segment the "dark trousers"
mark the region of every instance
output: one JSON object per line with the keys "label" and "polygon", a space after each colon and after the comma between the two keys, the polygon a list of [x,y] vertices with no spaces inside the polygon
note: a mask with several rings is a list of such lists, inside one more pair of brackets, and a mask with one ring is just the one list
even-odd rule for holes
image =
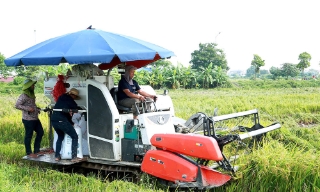
{"label": "dark trousers", "polygon": [[[130,108],[132,108],[132,111],[134,116],[138,116],[139,114],[139,113],[136,108],[135,105],[135,103],[140,103],[142,102],[138,99],[134,98],[128,98],[118,101],[120,105]],[[146,111],[150,109],[151,102],[149,102],[154,100],[150,99],[152,98],[146,97],[146,101],[150,101],[146,103],[146,106],[144,106]]]}
{"label": "dark trousers", "polygon": [[31,142],[33,134],[33,131],[36,132],[36,136],[34,144],[34,153],[36,153],[40,152],[40,146],[42,139],[44,133],[42,125],[40,121],[41,120],[26,120],[22,119],[25,129],[25,135],[24,142],[27,156],[28,155],[32,153],[31,144]]}
{"label": "dark trousers", "polygon": [[74,128],[70,122],[66,122],[62,121],[62,122],[57,121],[53,121],[51,122],[58,136],[57,143],[56,141],[56,146],[55,157],[58,158],[60,157],[61,145],[64,138],[64,135],[65,133],[69,135],[72,139],[72,143],[71,148],[72,158],[74,158],[78,155],[77,154],[78,136]]}

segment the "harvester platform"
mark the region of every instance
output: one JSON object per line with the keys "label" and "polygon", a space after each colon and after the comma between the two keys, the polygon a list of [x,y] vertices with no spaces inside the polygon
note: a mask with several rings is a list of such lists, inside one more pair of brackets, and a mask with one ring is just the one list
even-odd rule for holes
{"label": "harvester platform", "polygon": [[126,166],[136,167],[140,168],[141,164],[140,163],[136,163],[123,161],[113,161],[101,160],[93,159],[88,156],[84,156],[83,160],[78,162],[71,162],[71,160],[67,159],[62,159],[59,161],[55,161],[54,153],[50,153],[52,154],[44,154],[37,157],[39,158],[33,158],[26,156],[23,157],[24,160],[28,160],[32,161],[41,162],[59,165],[72,165],[81,163],[82,164],[96,163],[106,165]]}
{"label": "harvester platform", "polygon": [[[140,177],[141,169],[140,171],[141,164],[139,163],[130,162],[122,161],[113,161],[93,159],[88,156],[84,156],[83,161],[75,162],[71,162],[71,160],[63,159],[59,161],[55,161],[55,158],[54,153],[50,152],[52,153],[46,153],[41,155],[36,158],[31,158],[25,155],[22,159],[36,162],[47,163],[52,165],[72,167],[83,168],[90,170],[105,171],[103,172],[107,174],[105,175],[109,175],[109,173],[114,173],[117,175],[116,178],[123,178],[127,179],[129,181],[135,181]],[[119,175],[123,175],[121,176],[119,177]]]}

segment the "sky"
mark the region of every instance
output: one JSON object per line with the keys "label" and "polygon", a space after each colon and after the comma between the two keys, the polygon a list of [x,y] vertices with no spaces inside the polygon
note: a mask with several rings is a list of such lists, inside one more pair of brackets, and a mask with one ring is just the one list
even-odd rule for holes
{"label": "sky", "polygon": [[268,69],[273,66],[280,67],[284,63],[298,64],[299,53],[307,52],[312,56],[310,69],[319,69],[320,55],[320,35],[318,2],[313,0],[231,0],[93,0],[4,0],[1,4],[0,16],[1,20],[0,33],[0,52],[7,58],[14,55],[35,44],[51,38],[85,29],[91,25],[97,29],[126,35],[150,42],[170,50],[177,55],[170,60],[174,63],[179,62],[188,67],[192,51],[199,49],[199,43],[217,43],[219,48],[223,50],[226,55],[226,59],[231,70],[241,70],[246,71],[250,66],[254,54],[258,54],[265,62],[265,66],[260,69]]}

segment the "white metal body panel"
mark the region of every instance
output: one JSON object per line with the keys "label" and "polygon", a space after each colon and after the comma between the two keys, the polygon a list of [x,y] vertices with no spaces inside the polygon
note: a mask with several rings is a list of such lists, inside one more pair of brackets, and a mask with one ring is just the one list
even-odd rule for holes
{"label": "white metal body panel", "polygon": [[[150,113],[140,114],[138,117],[141,134],[143,144],[150,144],[151,146],[150,140],[153,135],[157,133],[175,133],[175,129],[173,123],[172,117],[170,113],[171,112],[153,112],[155,113]],[[168,120],[165,122],[164,118],[168,116]]]}
{"label": "white metal body panel", "polygon": [[[88,79],[87,81],[86,79],[87,85],[91,85],[99,89],[100,89],[109,105],[111,113],[111,117],[104,117],[107,118],[111,118],[112,120],[112,133],[114,133],[115,135],[116,130],[121,131],[121,127],[118,120],[118,122],[116,122],[116,118],[117,119],[119,120],[120,116],[112,97],[108,89],[104,84],[97,81],[96,80]],[[116,141],[114,136],[112,140],[110,140],[103,138],[90,134],[90,129],[89,125],[90,119],[87,120],[88,134],[88,142],[90,137],[93,138],[100,140],[104,142],[112,143],[113,147],[114,159],[113,159],[97,158],[100,159],[101,159],[113,161],[117,161],[121,159],[121,150],[120,141]],[[90,147],[89,148],[89,153],[91,158],[93,159],[97,159],[95,156],[94,158],[91,154]],[[88,108],[88,113],[90,113],[89,109]],[[87,102],[89,102],[88,100],[87,98]],[[99,107],[98,105],[97,108]]]}

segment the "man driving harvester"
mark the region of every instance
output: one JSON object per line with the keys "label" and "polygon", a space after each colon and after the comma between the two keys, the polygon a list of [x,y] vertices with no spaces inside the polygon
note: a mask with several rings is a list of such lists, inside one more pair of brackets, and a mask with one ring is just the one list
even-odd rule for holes
{"label": "man driving harvester", "polygon": [[137,68],[131,65],[127,65],[125,68],[125,73],[121,78],[118,85],[118,101],[120,105],[127,107],[132,108],[133,114],[133,118],[136,120],[139,114],[135,106],[136,101],[138,103],[145,102],[146,100],[148,110],[150,107],[151,102],[153,101],[156,96],[143,91],[135,80],[133,80],[135,72]]}

